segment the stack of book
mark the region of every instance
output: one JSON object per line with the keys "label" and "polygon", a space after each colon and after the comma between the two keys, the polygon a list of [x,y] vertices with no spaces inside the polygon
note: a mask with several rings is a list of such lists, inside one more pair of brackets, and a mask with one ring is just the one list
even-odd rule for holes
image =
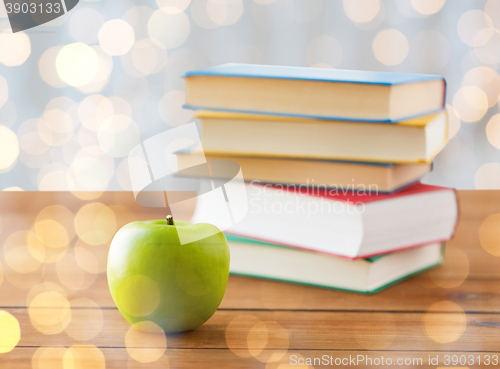
{"label": "stack of book", "polygon": [[[245,218],[226,231],[231,253],[231,273],[370,293],[441,263],[444,255],[444,243],[453,236],[458,217],[456,190],[422,184],[419,179],[432,170],[433,157],[446,145],[448,138],[448,121],[445,106],[446,82],[441,76],[253,65],[228,64],[186,73],[186,107],[196,110],[196,116],[201,122],[203,152],[208,160],[231,160],[239,163],[246,181],[249,209]],[[199,161],[200,149],[191,148],[177,153],[178,165],[185,168]],[[210,204],[199,202],[193,219],[208,218],[213,209]]]}

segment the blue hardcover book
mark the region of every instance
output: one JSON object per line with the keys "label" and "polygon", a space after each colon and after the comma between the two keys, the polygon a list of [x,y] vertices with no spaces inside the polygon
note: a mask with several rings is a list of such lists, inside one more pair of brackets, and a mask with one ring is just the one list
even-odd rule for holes
{"label": "blue hardcover book", "polygon": [[226,111],[244,113],[286,116],[366,122],[393,123],[435,113],[443,109],[445,104],[446,82],[442,76],[364,71],[259,65],[235,64],[226,64],[215,67],[187,72],[184,76],[186,83],[186,108],[195,109]]}

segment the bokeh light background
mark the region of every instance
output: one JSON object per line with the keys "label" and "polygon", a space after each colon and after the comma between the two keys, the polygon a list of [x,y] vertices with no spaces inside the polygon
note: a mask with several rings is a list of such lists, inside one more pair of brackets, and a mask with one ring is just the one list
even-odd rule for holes
{"label": "bokeh light background", "polygon": [[231,62],[440,74],[446,77],[449,87],[447,100],[451,123],[451,142],[435,161],[434,172],[426,177],[425,182],[465,189],[500,189],[500,123],[499,106],[500,84],[500,0],[187,0],[132,1],[128,0],[82,0],[75,9],[48,24],[12,35],[5,10],[0,1],[0,189],[96,191],[111,190],[130,190],[127,157],[129,150],[142,140],[170,128],[192,121],[192,112],[182,109],[184,98],[182,73],[193,69]]}

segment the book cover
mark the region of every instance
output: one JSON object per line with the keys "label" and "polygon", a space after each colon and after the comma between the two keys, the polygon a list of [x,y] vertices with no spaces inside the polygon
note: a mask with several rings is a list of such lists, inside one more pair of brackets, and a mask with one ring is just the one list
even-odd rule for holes
{"label": "book cover", "polygon": [[223,76],[251,78],[287,79],[317,81],[367,84],[390,85],[395,85],[419,82],[433,80],[445,80],[442,76],[434,75],[384,72],[353,70],[332,69],[266,65],[229,63],[209,68],[189,71],[182,75],[183,78],[191,76]]}

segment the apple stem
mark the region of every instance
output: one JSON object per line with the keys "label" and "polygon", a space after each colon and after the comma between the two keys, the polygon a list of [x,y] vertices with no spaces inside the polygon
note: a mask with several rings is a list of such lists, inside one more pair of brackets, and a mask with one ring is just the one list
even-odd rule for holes
{"label": "apple stem", "polygon": [[172,215],[168,215],[166,216],[167,224],[168,225],[174,225],[174,223]]}

